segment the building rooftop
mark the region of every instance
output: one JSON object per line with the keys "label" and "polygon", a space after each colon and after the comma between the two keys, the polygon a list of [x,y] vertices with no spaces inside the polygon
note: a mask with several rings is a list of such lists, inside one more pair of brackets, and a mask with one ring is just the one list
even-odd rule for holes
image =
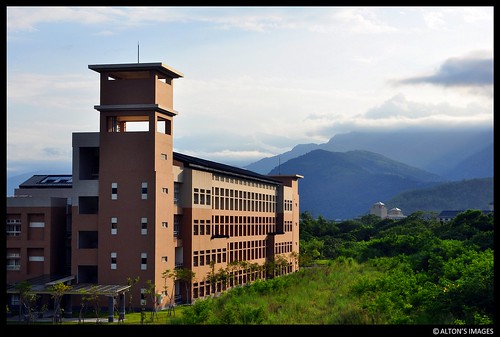
{"label": "building rooftop", "polygon": [[[252,171],[236,167],[199,158],[175,152],[173,154],[174,160],[181,162],[187,167],[204,171],[230,175],[237,177],[245,178],[277,185],[282,183],[278,180],[274,179],[270,176],[262,175]],[[19,187],[24,189],[37,188],[72,188],[72,174],[64,174],[62,175],[35,175],[19,185]]]}
{"label": "building rooftop", "polygon": [[187,167],[189,167],[204,171],[225,174],[230,174],[236,177],[250,178],[255,180],[262,181],[267,183],[276,184],[281,184],[281,182],[272,178],[268,176],[259,174],[252,171],[236,167],[215,162],[175,152],[173,154],[174,160],[180,161]]}
{"label": "building rooftop", "polygon": [[72,187],[72,174],[66,174],[64,175],[35,175],[30,178],[18,186],[21,188],[70,188]]}

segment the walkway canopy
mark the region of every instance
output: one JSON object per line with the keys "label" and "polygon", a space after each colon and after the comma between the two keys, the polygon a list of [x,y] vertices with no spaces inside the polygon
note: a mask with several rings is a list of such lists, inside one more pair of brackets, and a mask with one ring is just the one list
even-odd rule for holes
{"label": "walkway canopy", "polygon": [[[38,277],[26,280],[31,286],[30,292],[38,294],[52,294],[51,287],[52,286],[59,283],[69,284],[71,288],[64,292],[64,294],[79,295],[92,293],[93,294],[108,296],[113,296],[113,297],[130,290],[131,285],[106,285],[87,283],[83,283],[72,285],[70,283],[77,278],[73,275],[43,275]],[[22,282],[18,282],[18,283],[7,285],[7,294],[16,294],[21,292],[15,287]]]}

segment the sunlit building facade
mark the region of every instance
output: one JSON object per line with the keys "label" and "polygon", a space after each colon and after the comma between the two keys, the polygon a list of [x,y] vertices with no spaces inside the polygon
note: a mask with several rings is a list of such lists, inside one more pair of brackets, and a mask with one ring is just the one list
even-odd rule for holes
{"label": "sunlit building facade", "polygon": [[[299,202],[298,183],[300,175],[269,176],[179,153],[173,151],[174,117],[178,114],[173,108],[173,84],[183,74],[161,63],[92,65],[88,68],[100,74],[100,103],[94,107],[100,114],[99,132],[72,133],[73,159],[71,175],[34,177],[16,189],[15,196],[7,198],[7,279],[9,300],[15,306],[16,294],[12,287],[15,282],[46,277],[53,285],[54,275],[76,289],[85,285],[97,285],[108,298],[109,308],[118,300],[121,312],[125,306],[166,308],[174,303],[189,303],[208,296],[213,296],[236,286],[297,271],[299,247]],[[79,294],[74,291],[67,294],[66,307],[78,305],[73,298]],[[51,177],[59,182],[49,186],[42,180],[51,181]],[[150,299],[151,287],[154,286],[154,299]]]}

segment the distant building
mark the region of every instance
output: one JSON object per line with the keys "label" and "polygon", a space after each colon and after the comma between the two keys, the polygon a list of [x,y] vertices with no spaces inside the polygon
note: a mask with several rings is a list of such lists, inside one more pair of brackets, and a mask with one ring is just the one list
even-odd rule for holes
{"label": "distant building", "polygon": [[[440,222],[449,222],[453,220],[458,214],[467,211],[465,210],[444,210],[440,212],[440,213],[437,217]],[[482,210],[483,214],[487,215],[494,212],[492,208],[487,210]]]}
{"label": "distant building", "polygon": [[372,205],[372,206],[370,210],[370,214],[373,214],[383,219],[389,218],[392,219],[399,219],[407,217],[403,215],[402,210],[396,207],[391,209],[388,212],[386,205],[381,202],[377,202]]}
{"label": "distant building", "polygon": [[370,214],[372,214],[376,215],[381,218],[386,218],[387,216],[387,208],[384,203],[380,202],[377,202],[373,204],[370,210]]}
{"label": "distant building", "polygon": [[387,218],[398,219],[403,218],[405,217],[402,212],[402,210],[396,207],[391,209],[390,209],[387,214]]}

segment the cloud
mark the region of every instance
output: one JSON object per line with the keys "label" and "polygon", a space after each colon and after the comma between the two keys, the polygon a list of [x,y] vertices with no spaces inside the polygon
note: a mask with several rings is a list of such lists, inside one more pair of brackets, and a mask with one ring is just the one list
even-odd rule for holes
{"label": "cloud", "polygon": [[460,120],[467,121],[471,118],[476,118],[484,121],[481,117],[488,116],[492,117],[491,111],[484,107],[481,107],[476,104],[470,104],[464,107],[459,107],[451,105],[447,103],[422,103],[410,101],[403,94],[399,93],[380,105],[370,109],[363,115],[367,119],[379,120],[382,119],[392,119],[396,118],[416,121],[423,120],[427,118],[441,116],[442,120],[449,119],[456,119],[458,123]]}
{"label": "cloud", "polygon": [[429,84],[448,87],[460,87],[489,86],[493,84],[493,58],[474,57],[448,58],[435,72],[429,75],[412,77],[396,81],[396,84]]}

